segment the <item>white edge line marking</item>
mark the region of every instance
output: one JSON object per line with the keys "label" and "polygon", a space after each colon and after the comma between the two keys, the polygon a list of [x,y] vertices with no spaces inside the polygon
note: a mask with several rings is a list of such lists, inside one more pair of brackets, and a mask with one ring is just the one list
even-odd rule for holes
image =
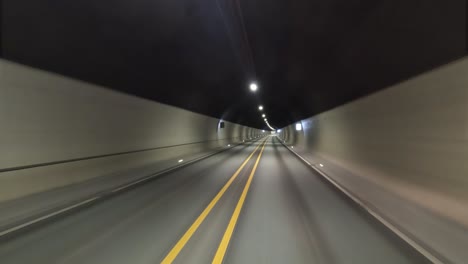
{"label": "white edge line marking", "polygon": [[195,159],[194,160],[190,160],[183,164],[179,164],[177,165],[162,171],[158,172],[154,174],[140,179],[136,181],[117,188],[109,192],[114,193],[115,193],[131,187],[140,183],[144,181],[148,181],[165,173],[171,172],[172,171],[192,164],[198,161],[202,160],[211,156],[218,153],[217,151],[216,153],[212,153]]}
{"label": "white edge line marking", "polygon": [[[167,173],[180,168],[190,165],[194,163],[202,160],[219,153],[225,151],[224,148],[223,150],[200,157],[193,160],[190,160],[183,164],[179,164],[177,165],[162,171],[158,172],[153,175],[148,176],[140,179],[136,181],[120,187],[109,192],[114,193],[115,193],[123,190],[145,181],[151,180],[151,179],[159,176],[162,174]],[[230,147],[232,148],[243,145],[240,143],[232,146]]]}
{"label": "white edge line marking", "polygon": [[28,222],[14,227],[1,232],[0,233],[0,237],[15,231],[31,225],[44,220],[65,212],[75,208],[92,202],[100,198],[100,196],[96,196],[96,197],[91,198],[81,202],[54,212],[44,216],[40,217]]}
{"label": "white edge line marking", "polygon": [[293,150],[286,146],[292,152],[303,161],[308,164],[313,169],[328,181],[341,191],[356,203],[364,209],[371,215],[381,223],[393,232],[399,237],[434,264],[445,264],[431,253],[396,227],[391,223],[381,216],[376,212],[363,203],[360,199],[356,197],[327,175],[323,172],[311,164],[305,159]]}
{"label": "white edge line marking", "polygon": [[[94,201],[104,196],[95,196],[97,197],[90,198],[86,200],[65,208],[59,210],[46,215],[42,216],[30,221],[16,226],[0,232],[0,237],[4,236],[10,233],[21,229],[31,225],[47,219],[65,212]],[[118,188],[109,192],[114,193],[130,187],[144,181],[146,181],[159,176],[162,174],[167,173],[171,171],[188,165],[204,159],[224,151],[225,150],[220,150],[220,151],[206,155],[179,165],[157,173],[148,177],[145,177],[139,180]],[[242,145],[238,144],[234,146]]]}

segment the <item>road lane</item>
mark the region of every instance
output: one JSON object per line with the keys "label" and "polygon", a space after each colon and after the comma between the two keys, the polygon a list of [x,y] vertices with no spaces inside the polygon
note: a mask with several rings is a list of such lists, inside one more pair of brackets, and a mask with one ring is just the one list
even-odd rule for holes
{"label": "road lane", "polygon": [[[221,216],[226,216],[226,213],[222,212],[231,207],[223,204],[217,206],[217,203],[221,200],[234,200],[236,191],[239,187],[243,177],[238,178],[239,175],[245,175],[249,170],[249,166],[246,167],[249,163],[252,157],[257,153],[259,159],[261,155],[256,152],[261,147],[258,145],[245,161],[241,165],[223,187],[197,218],[171,250],[166,257],[162,260],[161,264],[167,264],[171,263],[175,260],[197,230],[208,216],[211,218],[215,218],[215,216],[210,216],[210,213],[216,205],[218,209],[216,214],[219,215],[221,210]],[[205,254],[197,254],[196,256],[191,252],[199,248],[208,244],[208,242],[202,243],[199,240],[198,243],[191,243],[192,245],[191,250],[185,250],[185,254],[190,262],[198,262],[197,256],[207,255]],[[211,235],[211,241],[216,241],[217,236]],[[212,233],[207,231],[205,232],[198,232],[199,234]],[[205,224],[207,226],[213,231],[213,226]],[[180,263],[180,258],[176,261]],[[228,195],[224,196],[227,191]],[[230,187],[233,183],[234,187]],[[206,258],[205,261],[200,263],[206,262]]]}
{"label": "road lane", "polygon": [[265,146],[266,141],[265,141],[254,165],[250,173],[244,188],[238,202],[237,203],[228,225],[212,262],[214,264],[221,264],[224,258],[229,244],[240,214],[251,185],[254,176],[260,160],[262,156]]}
{"label": "road lane", "polygon": [[413,263],[429,263],[379,223],[320,178],[283,146],[276,138],[272,138],[265,151],[256,175],[225,259],[225,263],[322,263],[326,264],[341,263],[371,264],[378,263],[398,264]]}
{"label": "road lane", "polygon": [[165,258],[231,178],[232,183],[219,198],[178,252],[168,263],[208,263],[212,262],[229,225],[236,207],[242,208],[232,226],[232,237],[227,238],[228,243],[222,259],[224,263],[348,263],[365,264],[382,263],[386,264],[427,263],[425,259],[413,250],[343,195],[338,192],[314,173],[290,152],[274,137],[268,137],[263,154],[258,151],[245,163],[256,147],[260,147],[262,140],[247,146],[240,146],[175,171],[155,180],[98,203],[25,232],[7,240],[0,240],[0,263],[132,263],[140,264],[159,263]]}
{"label": "road lane", "polygon": [[175,244],[183,233],[260,142],[247,146],[240,146],[175,171],[148,183],[79,211],[23,233],[15,237],[0,241],[0,259],[2,264],[13,263],[126,263],[157,263],[164,258],[171,246]]}

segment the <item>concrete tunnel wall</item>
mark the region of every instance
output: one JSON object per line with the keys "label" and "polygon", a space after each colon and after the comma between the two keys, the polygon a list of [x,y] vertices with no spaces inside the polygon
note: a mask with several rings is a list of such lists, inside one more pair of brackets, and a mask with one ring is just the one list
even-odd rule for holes
{"label": "concrete tunnel wall", "polygon": [[468,226],[468,149],[468,59],[463,59],[371,95],[349,103],[318,115],[301,121],[303,130],[297,132],[294,124],[284,128],[279,135],[289,145],[299,152],[312,154],[312,162],[328,161],[391,191],[396,194],[433,211],[456,220]]}
{"label": "concrete tunnel wall", "polygon": [[[10,200],[27,195],[60,187],[97,177],[157,162],[165,163],[161,169],[176,165],[179,159],[186,159],[198,153],[226,148],[227,144],[233,144],[259,136],[262,131],[225,121],[225,128],[218,127],[220,120],[174,107],[113,91],[91,84],[1,60],[0,67],[0,201]],[[46,166],[34,166],[44,164],[84,158],[76,161],[60,163]],[[127,152],[131,153],[107,156],[99,158],[92,157]]]}

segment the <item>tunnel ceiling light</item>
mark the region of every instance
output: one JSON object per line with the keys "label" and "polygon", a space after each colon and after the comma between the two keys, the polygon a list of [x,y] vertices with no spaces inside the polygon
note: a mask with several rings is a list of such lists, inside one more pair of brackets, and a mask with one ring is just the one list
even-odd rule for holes
{"label": "tunnel ceiling light", "polygon": [[267,116],[264,114],[262,114],[262,117],[265,118]]}
{"label": "tunnel ceiling light", "polygon": [[261,105],[260,104],[258,108],[261,112],[263,110],[263,106]]}
{"label": "tunnel ceiling light", "polygon": [[183,161],[183,159],[181,159],[177,161],[179,162],[177,163],[182,163]]}
{"label": "tunnel ceiling light", "polygon": [[323,164],[319,164],[320,167],[324,167],[324,165]]}
{"label": "tunnel ceiling light", "polygon": [[278,128],[277,133],[280,133],[281,131],[281,129],[279,129]]}
{"label": "tunnel ceiling light", "polygon": [[258,89],[258,85],[255,83],[251,83],[249,87],[252,92],[256,92]]}

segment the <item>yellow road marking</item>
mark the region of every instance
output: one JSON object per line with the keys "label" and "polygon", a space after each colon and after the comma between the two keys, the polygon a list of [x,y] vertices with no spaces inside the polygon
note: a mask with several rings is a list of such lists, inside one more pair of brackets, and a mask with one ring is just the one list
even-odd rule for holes
{"label": "yellow road marking", "polygon": [[246,184],[234,211],[219,246],[212,262],[214,264],[221,264],[226,252],[231,238],[244,203],[249,189],[253,178],[261,157],[264,150],[266,141],[265,141],[258,157],[253,168]]}
{"label": "yellow road marking", "polygon": [[166,257],[162,260],[161,264],[167,264],[172,263],[180,252],[208,215],[216,204],[224,194],[229,187],[232,183],[237,177],[248,162],[254,154],[259,149],[260,145],[254,149],[254,150],[231,177],[229,180],[218,193],[204,210],[195,221],[189,228],[177,243],[171,250]]}

